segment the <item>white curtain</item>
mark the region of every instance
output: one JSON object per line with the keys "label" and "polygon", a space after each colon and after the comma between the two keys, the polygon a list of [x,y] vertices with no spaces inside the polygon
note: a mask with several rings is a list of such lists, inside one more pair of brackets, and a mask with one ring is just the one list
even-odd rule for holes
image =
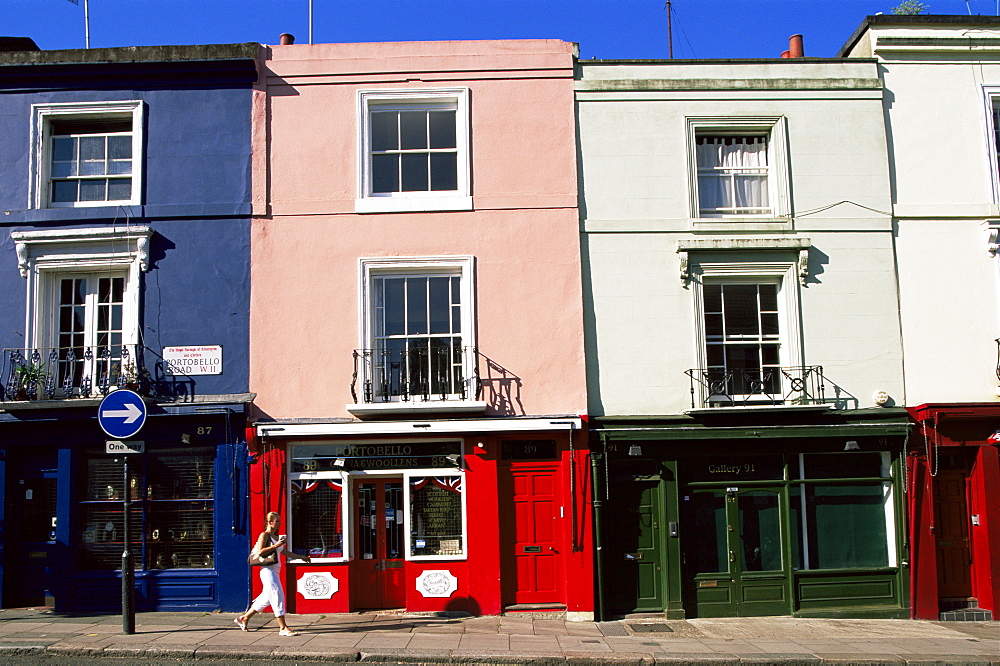
{"label": "white curtain", "polygon": [[696,153],[698,172],[699,206],[702,212],[739,213],[764,213],[769,207],[767,181],[767,136],[703,136],[697,138]]}

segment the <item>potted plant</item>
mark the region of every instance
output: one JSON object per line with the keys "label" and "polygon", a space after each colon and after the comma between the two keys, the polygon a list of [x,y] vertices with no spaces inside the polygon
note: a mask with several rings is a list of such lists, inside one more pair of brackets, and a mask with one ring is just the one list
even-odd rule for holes
{"label": "potted plant", "polygon": [[45,391],[46,376],[44,363],[25,360],[15,368],[15,380],[17,388],[16,399],[23,400],[42,399]]}

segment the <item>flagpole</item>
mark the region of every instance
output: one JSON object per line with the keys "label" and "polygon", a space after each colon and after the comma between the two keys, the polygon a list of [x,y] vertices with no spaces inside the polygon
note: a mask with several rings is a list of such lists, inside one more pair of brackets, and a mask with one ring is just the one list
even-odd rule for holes
{"label": "flagpole", "polygon": [[313,44],[313,0],[309,0],[309,5],[308,3],[309,11],[309,45]]}
{"label": "flagpole", "polygon": [[88,49],[90,48],[90,36],[89,13],[89,0],[84,0],[85,14],[85,48]]}

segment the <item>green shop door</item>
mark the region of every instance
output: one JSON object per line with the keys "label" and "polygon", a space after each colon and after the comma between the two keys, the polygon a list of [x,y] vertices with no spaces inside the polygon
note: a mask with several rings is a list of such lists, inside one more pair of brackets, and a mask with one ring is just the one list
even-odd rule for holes
{"label": "green shop door", "polygon": [[661,612],[664,608],[664,569],[662,540],[664,532],[662,498],[662,479],[660,475],[621,475],[612,477],[611,495],[605,514],[606,526],[604,547],[607,553],[604,568],[606,598],[609,611],[614,614]]}
{"label": "green shop door", "polygon": [[790,615],[790,578],[783,564],[782,526],[783,522],[783,490],[764,488],[731,488],[695,490],[689,494],[689,518],[685,553],[688,587],[687,602],[694,602],[695,617],[720,617]]}

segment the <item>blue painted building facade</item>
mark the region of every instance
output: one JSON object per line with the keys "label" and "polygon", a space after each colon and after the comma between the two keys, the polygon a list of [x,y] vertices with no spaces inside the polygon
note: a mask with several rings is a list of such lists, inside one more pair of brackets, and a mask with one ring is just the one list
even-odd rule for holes
{"label": "blue painted building facade", "polygon": [[[7,51],[0,57],[0,274],[0,606],[54,605],[57,610],[112,610],[119,609],[125,499],[130,501],[137,610],[243,610],[248,602],[248,464],[245,431],[253,397],[248,391],[252,124],[259,44],[119,48],[69,51]],[[107,439],[96,419],[101,398],[120,387],[143,394],[149,416],[135,439],[145,442],[145,453],[130,455],[126,479],[122,456],[104,453]]]}

